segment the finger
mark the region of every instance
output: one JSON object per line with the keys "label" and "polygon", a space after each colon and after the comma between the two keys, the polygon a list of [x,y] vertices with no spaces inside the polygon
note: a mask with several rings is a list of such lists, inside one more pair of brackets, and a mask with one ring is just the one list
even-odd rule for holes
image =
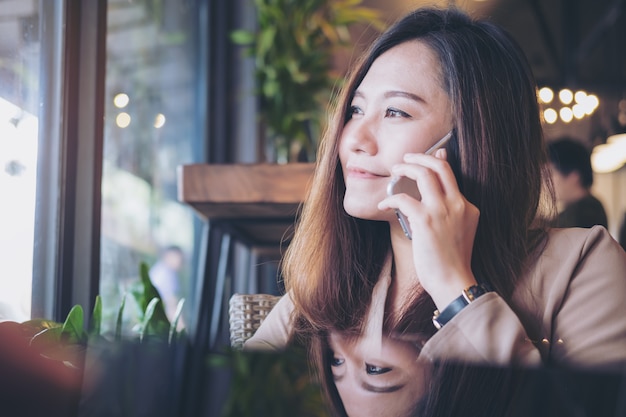
{"label": "finger", "polygon": [[[401,201],[410,199],[414,202],[418,200],[413,199],[409,196],[405,194],[394,194],[393,196],[389,196],[378,203],[378,209],[383,211],[393,209],[400,209]],[[406,207],[406,205],[403,201],[402,205]]]}
{"label": "finger", "polygon": [[408,219],[415,217],[421,211],[423,207],[419,201],[412,197],[406,194],[396,194],[386,198],[378,203],[378,209],[382,211],[395,210],[400,210]]}
{"label": "finger", "polygon": [[392,171],[394,175],[403,176],[410,178],[416,182],[416,185],[420,195],[421,195],[420,200],[424,201],[425,198],[428,204],[440,204],[444,196],[444,190],[442,187],[441,181],[437,172],[428,167],[416,164],[400,164],[393,167]]}
{"label": "finger", "polygon": [[445,149],[441,149],[436,152],[435,156],[431,155],[417,154],[406,154],[404,158],[405,162],[412,164],[418,164],[428,168],[436,172],[439,178],[442,189],[445,194],[449,196],[456,196],[460,193],[456,179],[450,166],[446,159],[447,153]]}

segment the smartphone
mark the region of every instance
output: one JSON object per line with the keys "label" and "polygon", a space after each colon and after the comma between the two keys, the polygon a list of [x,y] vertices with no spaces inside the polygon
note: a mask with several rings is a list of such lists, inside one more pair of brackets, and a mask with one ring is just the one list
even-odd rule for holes
{"label": "smartphone", "polygon": [[[387,193],[389,197],[399,192],[405,192],[410,195],[414,195],[417,193],[416,199],[417,197],[418,201],[421,197],[414,181],[406,179],[403,182],[403,177],[392,177],[387,187]],[[400,210],[396,209],[395,212],[403,231],[409,240],[412,240],[412,234],[406,217]],[[432,154],[439,149],[446,145],[452,136],[452,130],[430,147],[424,154],[428,155]]]}

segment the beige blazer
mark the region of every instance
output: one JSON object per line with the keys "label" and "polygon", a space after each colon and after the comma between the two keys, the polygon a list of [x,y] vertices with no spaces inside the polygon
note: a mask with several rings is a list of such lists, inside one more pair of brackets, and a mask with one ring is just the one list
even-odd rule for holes
{"label": "beige blazer", "polygon": [[[516,364],[521,365],[555,364],[569,367],[588,368],[626,366],[626,253],[603,227],[597,226],[591,229],[570,228],[553,230],[549,233],[547,245],[537,260],[521,278],[509,303],[494,292],[484,295],[466,307],[425,343],[419,357],[430,360],[449,359],[481,364],[504,365]],[[246,342],[245,349],[281,349],[286,346],[292,326],[290,321],[294,307],[288,293],[278,303],[253,337]]]}

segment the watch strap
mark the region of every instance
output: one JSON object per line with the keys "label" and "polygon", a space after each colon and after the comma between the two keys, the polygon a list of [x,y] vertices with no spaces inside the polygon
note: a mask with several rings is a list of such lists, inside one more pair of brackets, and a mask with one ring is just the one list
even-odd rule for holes
{"label": "watch strap", "polygon": [[463,309],[478,298],[488,292],[492,291],[491,287],[487,284],[483,283],[481,284],[473,285],[464,289],[461,295],[451,302],[443,311],[435,310],[433,317],[433,323],[436,328],[439,329],[448,322]]}

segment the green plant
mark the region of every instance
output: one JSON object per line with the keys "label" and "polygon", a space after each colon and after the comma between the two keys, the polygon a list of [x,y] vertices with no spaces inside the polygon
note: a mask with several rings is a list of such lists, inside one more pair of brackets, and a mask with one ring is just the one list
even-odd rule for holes
{"label": "green plant", "polygon": [[[71,367],[81,369],[85,351],[89,342],[106,338],[101,334],[102,312],[102,304],[100,296],[96,296],[94,307],[89,326],[85,325],[84,312],[82,306],[76,305],[71,309],[63,323],[45,319],[34,319],[21,323],[22,334],[30,340],[29,344],[44,356],[61,361]],[[180,299],[175,317],[170,323],[165,313],[160,295],[150,280],[148,264],[142,262],[139,267],[140,283],[131,293],[142,312],[138,326],[132,332],[140,342],[150,339],[172,343],[182,332],[177,331],[178,321],[182,312],[184,300]],[[113,342],[121,342],[124,334],[122,330],[123,323],[122,318],[126,303],[124,297],[118,310],[117,321]]]}
{"label": "green plant", "polygon": [[331,88],[341,83],[341,75],[333,73],[333,57],[339,48],[349,46],[351,42],[349,27],[357,23],[363,23],[380,30],[384,25],[377,10],[361,5],[362,0],[254,0],[258,18],[258,28],[255,32],[243,30],[234,31],[230,36],[236,44],[247,46],[247,54],[254,57],[261,118],[276,146],[283,151],[279,159],[286,160],[290,151],[302,149],[311,157],[317,144],[315,138],[321,127],[321,115],[331,96]]}

